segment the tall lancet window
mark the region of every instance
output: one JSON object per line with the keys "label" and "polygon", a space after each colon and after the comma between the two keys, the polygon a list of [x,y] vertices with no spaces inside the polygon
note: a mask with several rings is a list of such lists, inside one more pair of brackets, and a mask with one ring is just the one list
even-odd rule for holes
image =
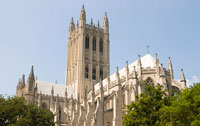
{"label": "tall lancet window", "polygon": [[103,81],[103,68],[101,66],[100,71],[100,77]]}
{"label": "tall lancet window", "polygon": [[87,64],[85,67],[85,78],[89,78],[89,68]]}
{"label": "tall lancet window", "polygon": [[92,73],[92,79],[95,80],[96,80],[96,68],[97,67],[93,66]]}
{"label": "tall lancet window", "polygon": [[87,35],[85,39],[85,48],[88,49],[89,49],[89,36]]}
{"label": "tall lancet window", "polygon": [[94,35],[93,40],[93,51],[96,51],[96,37]]}
{"label": "tall lancet window", "polygon": [[100,40],[99,46],[100,52],[103,52],[103,39],[101,37]]}

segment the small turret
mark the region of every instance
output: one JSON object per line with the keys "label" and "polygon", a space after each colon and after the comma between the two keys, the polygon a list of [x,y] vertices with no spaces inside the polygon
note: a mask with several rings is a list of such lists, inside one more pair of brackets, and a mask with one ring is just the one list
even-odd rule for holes
{"label": "small turret", "polygon": [[79,26],[81,27],[85,27],[86,21],[86,15],[84,5],[82,5],[82,8],[80,16],[80,21]]}
{"label": "small turret", "polygon": [[184,90],[187,86],[186,85],[186,81],[185,76],[182,68],[181,70],[181,77],[180,82],[183,84],[182,87]]}
{"label": "small turret", "polygon": [[168,69],[170,73],[171,79],[174,79],[173,68],[170,56],[169,58]]}
{"label": "small turret", "polygon": [[103,27],[104,33],[109,33],[109,23],[106,11],[105,14],[103,23]]}

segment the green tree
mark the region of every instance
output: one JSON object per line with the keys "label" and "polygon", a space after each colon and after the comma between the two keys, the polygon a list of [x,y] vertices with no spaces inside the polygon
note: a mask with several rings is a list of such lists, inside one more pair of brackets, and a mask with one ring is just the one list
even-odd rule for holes
{"label": "green tree", "polygon": [[161,114],[160,109],[165,105],[169,105],[170,103],[170,97],[168,97],[168,96],[161,86],[154,87],[148,84],[146,84],[145,87],[145,93],[143,93],[139,96],[136,96],[136,101],[138,102],[132,102],[130,105],[126,106],[127,110],[127,114],[123,117],[123,125],[126,126],[153,126],[160,125],[161,117],[160,119],[162,112]]}
{"label": "green tree", "polygon": [[4,98],[3,96],[0,96],[0,126],[54,126],[54,122],[53,121],[54,116],[49,110],[40,108],[36,105],[28,104],[28,105],[26,104],[24,99],[23,98],[13,97]]}
{"label": "green tree", "polygon": [[171,105],[169,106],[164,106],[161,111],[162,112],[161,119],[161,125],[168,126],[200,126],[200,83],[197,83],[195,84],[189,88],[184,90],[179,94],[174,96],[171,100]]}

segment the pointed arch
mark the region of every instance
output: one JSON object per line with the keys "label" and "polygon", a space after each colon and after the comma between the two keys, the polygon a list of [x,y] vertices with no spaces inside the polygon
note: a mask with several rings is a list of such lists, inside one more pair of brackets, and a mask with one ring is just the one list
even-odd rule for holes
{"label": "pointed arch", "polygon": [[97,67],[93,66],[92,71],[92,79],[95,80],[96,80],[96,68]]}
{"label": "pointed arch", "polygon": [[86,35],[85,40],[85,48],[88,49],[89,49],[89,37],[90,36]]}
{"label": "pointed arch", "polygon": [[93,43],[92,48],[93,46],[93,51],[96,51],[96,37],[94,35],[93,39]]}
{"label": "pointed arch", "polygon": [[150,77],[149,76],[146,80],[146,83],[151,84],[149,85],[155,86],[154,83],[153,79]]}
{"label": "pointed arch", "polygon": [[49,109],[47,107],[47,105],[44,101],[41,106],[41,108],[45,109]]}
{"label": "pointed arch", "polygon": [[104,39],[100,38],[99,49],[100,52],[103,52],[103,40]]}
{"label": "pointed arch", "polygon": [[87,64],[85,67],[85,78],[87,78],[88,80],[89,76],[89,68]]}

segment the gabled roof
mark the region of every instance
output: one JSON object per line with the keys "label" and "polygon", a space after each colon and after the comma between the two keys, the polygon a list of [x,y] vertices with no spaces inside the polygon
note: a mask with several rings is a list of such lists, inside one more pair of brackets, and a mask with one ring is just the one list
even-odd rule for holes
{"label": "gabled roof", "polygon": [[53,83],[40,81],[37,80],[36,83],[37,83],[38,93],[40,93],[41,91],[42,94],[51,95],[51,91],[53,86],[54,92],[54,96],[60,95],[58,96],[62,97],[65,97],[65,88],[67,88],[67,89],[68,98],[70,98],[72,94],[73,96],[73,88],[72,86],[68,86],[60,84]]}
{"label": "gabled roof", "polygon": [[[155,66],[155,59],[149,54],[144,55],[146,56],[141,57],[141,60],[142,68],[149,68],[147,67],[151,68],[154,68]],[[132,63],[128,65],[129,71],[132,72],[134,68],[135,65],[135,67],[137,72],[137,69],[138,65],[137,67],[138,60],[137,60]],[[124,76],[126,73],[126,67],[122,68],[120,71],[119,69],[119,73],[120,77]],[[114,74],[110,76],[110,78],[111,80],[115,78],[115,72]]]}
{"label": "gabled roof", "polygon": [[[149,54],[144,55],[142,58],[141,56],[141,60],[142,68],[154,68],[156,66],[155,63],[156,61],[154,57]],[[138,65],[137,67],[138,60],[135,61],[128,65],[129,71],[130,72],[132,72],[134,68],[134,65],[137,72],[137,69]],[[125,67],[119,70],[119,73],[120,77],[125,76],[126,72],[126,65]],[[115,80],[115,73],[110,76],[110,80],[111,82]],[[99,89],[99,84],[96,84],[95,86],[95,90]],[[107,80],[105,79],[104,78],[103,83],[104,87],[106,85],[105,81]]]}

